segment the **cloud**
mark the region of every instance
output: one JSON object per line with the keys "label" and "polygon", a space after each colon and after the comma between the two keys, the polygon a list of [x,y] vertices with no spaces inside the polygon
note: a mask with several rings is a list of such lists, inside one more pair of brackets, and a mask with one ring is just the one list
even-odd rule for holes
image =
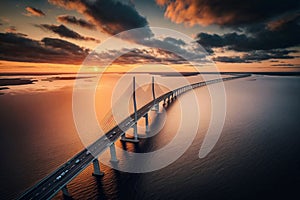
{"label": "cloud", "polygon": [[246,61],[239,56],[231,56],[233,57],[225,56],[219,56],[212,59],[215,60],[213,61],[228,63],[248,63],[250,62]]}
{"label": "cloud", "polygon": [[240,34],[234,32],[221,35],[215,34],[199,33],[196,38],[197,42],[207,48],[212,48],[225,47],[226,49],[238,51],[268,50],[275,49],[284,48],[295,47],[300,45],[300,26],[299,24],[300,20],[299,16],[292,19],[283,21],[280,22],[280,25],[272,26],[273,28],[269,28],[270,26],[257,25],[257,27],[252,27],[248,29],[247,28],[248,32]]}
{"label": "cloud", "polygon": [[298,19],[299,21],[300,13],[295,13],[297,14],[288,15],[278,19],[268,22],[267,27],[268,29],[272,31],[280,29],[287,24],[294,21]]}
{"label": "cloud", "polygon": [[40,17],[45,16],[45,13],[43,11],[33,7],[26,7],[26,11],[27,11],[26,15],[29,16],[36,16]]}
{"label": "cloud", "polygon": [[[159,48],[173,50],[177,53],[180,53],[190,57],[201,57],[185,50],[182,48],[185,44],[183,40],[172,38],[166,38],[161,40],[154,38],[154,35],[151,29],[149,28],[147,19],[143,16],[138,13],[135,8],[133,4],[129,0],[126,4],[123,0],[122,2],[115,0],[96,0],[92,1],[82,0],[74,0],[70,1],[64,0],[47,0],[51,3],[60,7],[71,10],[75,10],[85,16],[87,20],[91,22],[96,25],[98,29],[108,34],[113,35],[123,32],[122,34],[117,36],[120,38],[127,41],[153,48]],[[130,30],[137,28],[143,28],[124,33],[123,31]]]}
{"label": "cloud", "polygon": [[[131,29],[143,27],[149,25],[145,17],[139,14],[133,6],[134,5],[122,3],[118,1],[112,0],[96,0],[92,1],[82,0],[74,0],[70,1],[66,0],[47,0],[51,3],[60,7],[71,10],[75,10],[82,14],[102,31],[111,35],[114,35],[120,32],[125,31]],[[146,38],[151,35],[145,35]]]}
{"label": "cloud", "polygon": [[114,64],[134,64],[138,63],[149,64],[188,64],[188,61],[174,53],[164,50],[156,48],[150,48],[146,47],[148,48],[137,49],[139,48],[127,49],[129,48],[124,48],[120,50],[111,50],[99,53],[96,56],[99,62],[102,65],[108,64],[112,59],[116,58],[118,59],[114,60]]}
{"label": "cloud", "polygon": [[31,39],[24,36],[24,34],[6,33],[0,33],[0,43],[1,47],[0,52],[0,59],[3,60],[13,61],[28,62],[56,63],[67,64],[81,64],[82,62],[88,54],[89,50],[78,46],[74,44],[60,39],[50,38],[45,38],[40,41]]}
{"label": "cloud", "polygon": [[53,25],[45,24],[41,24],[39,25],[35,25],[35,26],[45,30],[50,31],[54,33],[59,35],[60,37],[69,38],[77,40],[82,40],[89,41],[100,42],[100,41],[94,38],[90,37],[85,37],[74,31],[70,29],[63,25]]}
{"label": "cloud", "polygon": [[293,67],[296,65],[290,64],[286,64],[282,63],[284,64],[274,64],[270,66],[274,66],[287,67]]}
{"label": "cloud", "polygon": [[251,24],[256,23],[264,22],[271,19],[285,14],[290,12],[299,10],[299,1],[291,0],[286,0],[283,2],[279,0],[263,0],[265,1],[257,0],[185,0],[156,0],[157,4],[165,7],[165,17],[176,23],[184,23],[190,25],[200,24],[201,25],[210,25],[215,24],[223,26],[242,26]]}
{"label": "cloud", "polygon": [[17,30],[15,26],[8,26],[10,27],[6,28],[5,32],[6,30],[6,32],[15,33],[17,32]]}
{"label": "cloud", "polygon": [[253,51],[249,53],[247,53],[241,56],[231,56],[233,57],[225,56],[219,56],[212,59],[215,61],[229,63],[248,63],[259,62],[271,59],[293,59],[296,57],[294,56],[288,55],[291,53],[296,53],[299,51],[291,50],[270,50],[266,51],[262,50],[260,51]]}
{"label": "cloud", "polygon": [[165,39],[164,37],[164,42],[170,43],[173,44],[180,46],[183,46],[187,44],[182,40],[180,39],[176,39],[171,37],[166,37]]}
{"label": "cloud", "polygon": [[86,28],[92,30],[96,30],[96,26],[93,24],[83,19],[78,19],[74,16],[65,15],[61,15],[57,17],[57,21],[63,23],[77,25],[81,27]]}

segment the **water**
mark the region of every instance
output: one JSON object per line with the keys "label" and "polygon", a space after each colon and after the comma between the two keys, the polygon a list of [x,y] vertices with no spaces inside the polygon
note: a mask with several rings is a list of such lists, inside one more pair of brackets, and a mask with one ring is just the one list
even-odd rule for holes
{"label": "water", "polygon": [[[69,184],[69,190],[74,199],[223,199],[259,199],[282,198],[287,199],[295,196],[300,185],[300,128],[299,124],[300,112],[299,77],[254,76],[254,77],[225,82],[227,98],[227,113],[224,128],[220,138],[212,151],[203,159],[198,158],[198,154],[209,123],[211,109],[209,97],[205,88],[200,88],[195,90],[198,99],[201,115],[198,132],[192,144],[180,158],[170,165],[160,170],[143,174],[134,174],[117,171],[105,166],[101,165],[105,175],[101,180],[91,176],[92,170],[91,165]],[[66,87],[45,92],[20,93],[13,95],[7,94],[0,96],[1,144],[1,169],[0,173],[1,193],[0,199],[14,199],[27,188],[45,176],[77,152],[83,147],[74,127],[71,108],[72,91]],[[179,99],[166,108],[166,112],[159,115],[159,120],[152,118],[153,128],[165,119],[165,123],[160,133],[149,139],[142,140],[138,145],[126,144],[129,151],[146,152],[161,148],[170,142],[174,138],[180,119],[180,106],[187,107],[192,105],[180,105]],[[182,100],[191,98],[191,93],[186,93],[179,98]],[[54,199],[63,199],[60,192]],[[189,128],[186,128],[186,137],[189,137]],[[121,163],[126,161],[118,154]],[[195,122],[191,119],[190,126]],[[117,146],[123,147],[118,141]]]}

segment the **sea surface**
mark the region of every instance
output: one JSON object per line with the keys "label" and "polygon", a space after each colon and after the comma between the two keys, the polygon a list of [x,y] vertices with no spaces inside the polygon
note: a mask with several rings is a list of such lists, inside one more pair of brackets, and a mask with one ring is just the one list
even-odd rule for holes
{"label": "sea surface", "polygon": [[[159,149],[172,142],[180,124],[183,110],[198,109],[200,114],[199,123],[194,117],[184,121],[185,129],[181,137],[183,141],[177,143],[174,150],[185,144],[185,140],[191,137],[195,124],[198,128],[195,137],[183,155],[169,165],[161,169],[146,173],[129,173],[115,170],[101,163],[101,168],[105,174],[100,180],[92,176],[93,169],[91,165],[86,169],[68,185],[69,191],[74,199],[143,199],[147,200],[164,199],[295,199],[299,198],[300,176],[300,77],[292,76],[273,76],[253,75],[250,77],[228,81],[224,83],[226,94],[226,119],[221,135],[211,152],[205,158],[199,158],[199,151],[206,134],[212,114],[211,98],[206,87],[202,87],[182,95],[165,108],[161,108],[160,113],[151,112],[150,117],[151,125],[150,130],[159,129],[158,133],[149,138],[143,138],[138,145],[116,143],[118,159],[120,164],[127,162],[117,148],[124,148],[134,152],[149,152]],[[81,150],[84,146],[74,124],[72,109],[72,86],[74,81],[71,75],[59,76],[46,76],[26,77],[35,80],[35,83],[10,86],[6,89],[1,90],[0,101],[0,199],[14,199]],[[96,107],[100,118],[109,110],[108,100],[103,100],[110,95],[112,75],[103,86],[104,93],[99,94]],[[190,105],[188,100],[196,96],[198,105]],[[53,199],[65,199],[60,191]],[[87,83],[94,81],[93,77],[87,76]],[[168,77],[169,81],[177,77]],[[17,77],[0,77],[4,78],[19,78]],[[139,125],[144,125],[142,120]]]}

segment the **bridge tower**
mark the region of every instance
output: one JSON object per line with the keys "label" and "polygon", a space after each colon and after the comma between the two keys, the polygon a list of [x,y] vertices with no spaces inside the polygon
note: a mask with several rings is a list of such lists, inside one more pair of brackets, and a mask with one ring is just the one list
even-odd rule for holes
{"label": "bridge tower", "polygon": [[137,110],[136,95],[136,88],[135,83],[136,81],[134,76],[133,79],[133,96],[134,112],[134,128],[133,126],[134,130],[134,139],[132,139],[136,142],[139,142],[138,138],[137,127],[137,120],[138,122],[137,115]]}
{"label": "bridge tower", "polygon": [[134,132],[134,138],[127,138],[125,133],[122,135],[121,140],[125,142],[139,142],[138,135],[137,123],[138,119],[137,114],[137,109],[136,94],[135,77],[133,77],[133,93],[132,97],[133,97],[134,115],[134,124],[132,128],[133,128]]}
{"label": "bridge tower", "polygon": [[159,111],[159,102],[156,102],[155,89],[155,85],[154,76],[152,76],[152,94],[154,102],[154,105],[152,109],[150,110],[155,111],[156,111],[157,114]]}

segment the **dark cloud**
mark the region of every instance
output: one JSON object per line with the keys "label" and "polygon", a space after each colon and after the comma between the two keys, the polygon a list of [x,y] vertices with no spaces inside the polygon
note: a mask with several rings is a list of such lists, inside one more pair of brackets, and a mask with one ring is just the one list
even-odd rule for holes
{"label": "dark cloud", "polygon": [[[114,35],[120,32],[125,31],[130,29],[143,27],[149,25],[145,17],[140,15],[133,6],[132,4],[127,4],[114,0],[95,0],[91,1],[85,0],[74,0],[70,1],[66,0],[47,0],[51,3],[58,6],[71,10],[75,10],[82,14],[89,20],[96,24],[99,29],[111,35]],[[147,37],[147,35],[144,36]]]}
{"label": "dark cloud", "polygon": [[180,46],[183,46],[187,44],[182,40],[180,39],[177,39],[170,37],[166,37],[165,39],[164,37],[164,42],[166,42]]}
{"label": "dark cloud", "polygon": [[228,63],[249,63],[249,62],[243,59],[239,56],[231,56],[233,57],[225,56],[219,56],[212,59],[215,60],[213,61]]}
{"label": "dark cloud", "polygon": [[255,51],[248,53],[245,54],[241,56],[231,56],[233,57],[225,56],[220,56],[213,58],[214,61],[232,63],[247,63],[260,62],[265,60],[274,59],[293,59],[296,57],[289,54],[293,53],[297,53],[299,51],[291,50],[271,50],[263,51],[265,50],[261,50],[259,51]]}
{"label": "dark cloud", "polygon": [[93,24],[83,19],[78,19],[74,16],[65,15],[61,15],[57,17],[57,21],[63,23],[71,24],[80,26],[81,27],[86,28],[91,30],[95,30],[96,28],[97,27]]}
{"label": "dark cloud", "polygon": [[110,50],[99,53],[95,52],[91,54],[89,49],[85,49],[67,41],[54,38],[44,38],[40,41],[31,39],[21,34],[7,33],[0,33],[0,43],[1,47],[0,54],[0,59],[12,61],[31,62],[56,63],[69,64],[81,64],[85,58],[89,55],[89,59],[86,64],[91,64],[100,66],[109,63],[113,59],[115,64],[124,64],[149,63],[153,64],[157,63],[162,64],[186,64],[190,63],[175,53],[160,49],[159,48],[129,49],[124,48],[120,50]]}
{"label": "dark cloud", "polygon": [[[186,44],[183,40],[172,38],[158,39],[154,38],[154,35],[151,29],[149,28],[148,23],[146,18],[138,13],[135,8],[131,1],[127,1],[127,4],[125,1],[121,2],[116,0],[96,0],[92,1],[84,0],[74,0],[70,1],[64,0],[47,0],[52,4],[71,10],[75,10],[84,15],[88,21],[90,21],[94,24],[101,30],[111,35],[114,35],[121,32],[123,34],[116,36],[122,39],[146,46],[152,48],[157,48],[166,49],[170,51],[172,50],[177,53],[183,56],[194,59],[196,57],[204,57],[201,55],[196,55],[182,47]],[[124,32],[122,31],[131,30],[130,32]],[[134,29],[136,28],[144,28],[142,29]]]}
{"label": "dark cloud", "polygon": [[82,40],[89,41],[100,42],[100,41],[94,38],[90,37],[85,37],[74,31],[70,29],[63,25],[53,25],[45,24],[42,24],[38,25],[34,25],[48,31],[50,31],[57,34],[61,37],[69,38],[77,40]]}
{"label": "dark cloud", "polygon": [[210,48],[225,47],[228,49],[238,51],[266,50],[282,48],[286,48],[298,46],[300,45],[300,26],[299,24],[300,20],[300,16],[291,20],[281,24],[281,25],[275,29],[270,29],[267,27],[260,27],[260,29],[255,32],[252,29],[251,33],[245,34],[239,34],[234,32],[222,35],[215,34],[199,33],[197,37],[197,42],[205,47]]}
{"label": "dark cloud", "polygon": [[117,58],[114,62],[116,64],[134,64],[138,63],[151,64],[188,64],[189,62],[184,59],[176,54],[173,53],[168,51],[156,48],[150,48],[136,49],[138,48],[130,49],[124,48],[120,50],[111,50],[106,52],[100,53],[99,52],[97,56],[99,61],[103,63],[108,62],[112,59]]}
{"label": "dark cloud", "polygon": [[40,41],[30,39],[24,36],[24,34],[4,33],[0,33],[0,43],[1,47],[0,52],[0,59],[3,60],[13,61],[28,62],[58,63],[65,64],[81,64],[82,62],[88,54],[89,51],[69,42],[59,39],[49,38],[45,38]]}
{"label": "dark cloud", "polygon": [[191,25],[199,24],[202,25],[208,25],[215,24],[223,26],[242,26],[264,22],[279,16],[299,10],[300,4],[298,0],[286,0],[284,1],[278,0],[212,0],[155,0],[158,4],[165,7],[165,17],[166,17],[177,23],[185,23]]}
{"label": "dark cloud", "polygon": [[74,44],[64,40],[53,38],[43,38],[41,41],[45,46],[54,48],[59,49],[67,50],[68,51],[73,53],[71,54],[78,54],[80,55],[85,54],[89,51],[85,50],[82,50],[84,49]]}
{"label": "dark cloud", "polygon": [[274,65],[270,65],[273,66],[286,67],[293,67],[296,65],[290,64],[272,64]]}
{"label": "dark cloud", "polygon": [[40,17],[45,16],[45,14],[42,10],[32,7],[26,7],[26,11],[27,11],[26,15],[31,16],[36,16]]}
{"label": "dark cloud", "polygon": [[250,26],[244,29],[244,33],[238,33],[234,32],[221,35],[217,34],[199,33],[196,38],[196,41],[205,48],[209,50],[213,51],[214,48],[222,48],[224,52],[231,50],[238,52],[247,52],[241,57],[237,56],[233,57],[216,57],[215,60],[222,62],[252,62],[265,60],[272,59],[291,59],[295,57],[287,55],[293,53],[298,53],[300,52],[295,52],[285,49],[292,48],[297,48],[300,44],[300,15],[296,14],[297,15],[291,15],[288,17],[281,18],[271,22],[266,25],[262,24],[258,24]]}

